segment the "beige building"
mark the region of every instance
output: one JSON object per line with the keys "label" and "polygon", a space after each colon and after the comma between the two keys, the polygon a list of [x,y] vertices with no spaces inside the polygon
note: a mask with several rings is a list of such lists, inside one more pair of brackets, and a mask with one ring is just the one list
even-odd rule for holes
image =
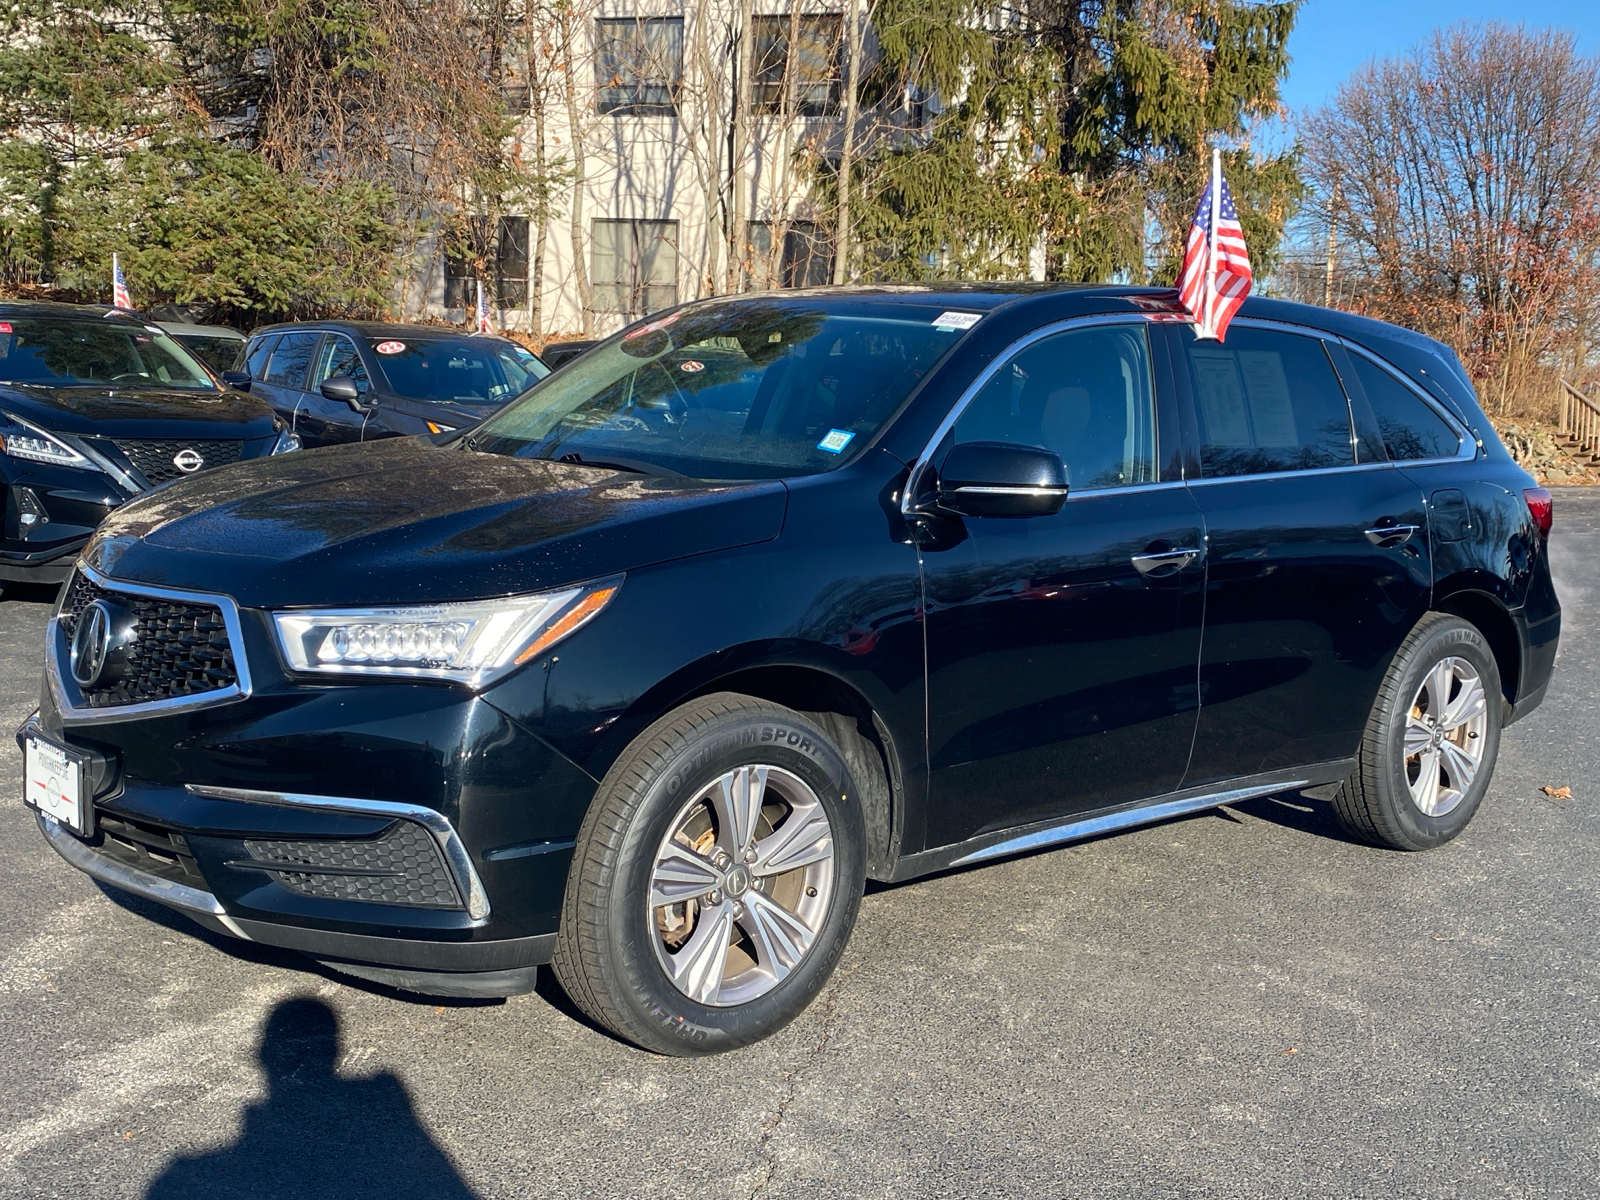
{"label": "beige building", "polygon": [[[522,113],[512,149],[525,162],[550,164],[559,174],[545,223],[520,214],[479,220],[480,254],[498,268],[485,283],[497,325],[547,334],[610,333],[634,318],[691,299],[739,289],[819,285],[834,280],[832,182],[843,143],[853,23],[861,5],[844,0],[787,8],[756,4],[745,35],[741,0],[600,0],[526,32],[522,57],[507,67],[509,107]],[[467,320],[477,299],[475,271],[435,246],[431,258],[403,289],[405,313]],[[854,124],[856,150],[875,132],[920,124],[921,114],[904,102],[892,111],[859,114]],[[860,30],[859,72],[873,51],[869,31]]]}

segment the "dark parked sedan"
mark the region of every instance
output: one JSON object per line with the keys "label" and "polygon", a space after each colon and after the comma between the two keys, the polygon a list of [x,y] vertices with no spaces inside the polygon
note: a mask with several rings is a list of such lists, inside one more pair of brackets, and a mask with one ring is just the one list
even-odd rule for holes
{"label": "dark parked sedan", "polygon": [[423,433],[443,433],[476,424],[550,373],[535,355],[508,339],[484,335],[468,335],[440,327],[359,322],[315,322],[264,327],[251,334],[239,373],[228,373],[229,380],[267,399],[308,447]]}
{"label": "dark parked sedan", "polygon": [[123,310],[93,306],[13,302],[0,305],[0,590],[6,580],[60,583],[90,534],[110,510],[157,485],[219,465],[293,449],[296,443],[264,403],[238,391],[219,387],[206,369],[159,327]]}
{"label": "dark parked sedan", "polygon": [[462,437],[402,439],[233,468],[120,510],[89,546],[49,626],[47,694],[19,734],[43,836],[80,870],[182,910],[214,931],[301,950],[352,974],[417,991],[469,995],[525,991],[546,961],[586,1014],[660,1053],[704,1054],[760,1039],[798,1014],[821,989],[850,935],[865,879],[898,881],[1276,792],[1323,796],[1354,836],[1403,851],[1437,847],[1460,833],[1484,799],[1503,728],[1542,700],[1561,626],[1546,554],[1552,501],[1504,452],[1450,351],[1402,329],[1321,309],[1251,299],[1222,342],[1196,339],[1168,291],[994,288],[830,290],[708,300],[626,329]]}

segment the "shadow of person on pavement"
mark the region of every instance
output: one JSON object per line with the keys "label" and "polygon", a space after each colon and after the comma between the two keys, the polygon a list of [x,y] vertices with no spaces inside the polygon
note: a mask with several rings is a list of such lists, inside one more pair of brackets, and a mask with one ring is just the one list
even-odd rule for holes
{"label": "shadow of person on pavement", "polygon": [[350,1079],[334,1073],[341,1052],[336,1014],[320,1000],[301,998],[282,1002],[268,1015],[258,1053],[267,1081],[267,1096],[247,1108],[238,1140],[218,1150],[172,1161],[150,1188],[146,1200],[222,1200],[235,1197],[345,1200],[365,1196],[443,1200],[475,1200],[475,1194],[419,1122],[403,1084],[390,1072]]}

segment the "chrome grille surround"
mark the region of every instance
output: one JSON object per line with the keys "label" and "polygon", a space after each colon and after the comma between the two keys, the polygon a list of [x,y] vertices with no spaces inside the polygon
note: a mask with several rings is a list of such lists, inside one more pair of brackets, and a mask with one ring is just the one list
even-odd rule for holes
{"label": "chrome grille surround", "polygon": [[[110,578],[80,562],[67,582],[46,630],[46,676],[51,695],[66,726],[129,720],[230,703],[251,695],[251,683],[237,604],[230,596],[125,582]],[[232,678],[222,686],[127,703],[95,703],[71,677],[69,648],[76,601],[84,599],[83,579],[102,591],[140,600],[151,600],[176,605],[209,607],[220,613]]]}

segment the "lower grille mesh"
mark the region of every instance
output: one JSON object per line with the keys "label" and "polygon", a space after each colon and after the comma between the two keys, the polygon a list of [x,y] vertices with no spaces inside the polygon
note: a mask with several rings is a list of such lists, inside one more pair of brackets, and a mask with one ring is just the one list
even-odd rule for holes
{"label": "lower grille mesh", "polygon": [[[241,865],[267,867],[284,887],[308,896],[430,908],[459,909],[464,907],[455,882],[432,835],[414,822],[398,821],[379,838],[361,841],[285,841],[247,840],[244,845],[253,862]],[[302,872],[291,869],[297,866],[311,868]]]}

